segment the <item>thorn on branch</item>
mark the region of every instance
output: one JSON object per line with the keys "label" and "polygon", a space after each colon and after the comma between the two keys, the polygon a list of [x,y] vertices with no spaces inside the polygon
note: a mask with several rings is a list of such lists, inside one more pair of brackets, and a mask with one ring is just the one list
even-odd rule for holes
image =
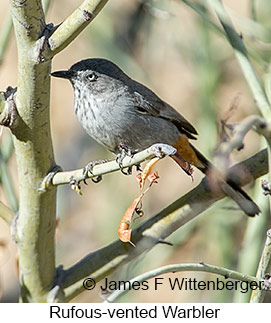
{"label": "thorn on branch", "polygon": [[15,129],[18,123],[18,115],[16,106],[15,101],[17,88],[13,88],[9,86],[3,94],[4,95],[5,103],[4,109],[0,115],[0,125],[2,125],[11,129]]}

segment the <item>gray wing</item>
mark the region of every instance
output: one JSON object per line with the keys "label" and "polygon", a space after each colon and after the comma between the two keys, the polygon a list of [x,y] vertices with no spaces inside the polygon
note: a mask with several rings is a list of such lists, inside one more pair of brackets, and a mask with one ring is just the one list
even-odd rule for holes
{"label": "gray wing", "polygon": [[193,139],[197,138],[193,135],[197,135],[197,131],[189,121],[188,121],[179,113],[172,107],[168,104],[159,98],[156,94],[146,87],[140,83],[136,82],[136,84],[134,83],[132,94],[134,99],[134,103],[139,113],[148,114],[162,118],[172,122],[179,130],[180,132],[185,134],[188,138]]}

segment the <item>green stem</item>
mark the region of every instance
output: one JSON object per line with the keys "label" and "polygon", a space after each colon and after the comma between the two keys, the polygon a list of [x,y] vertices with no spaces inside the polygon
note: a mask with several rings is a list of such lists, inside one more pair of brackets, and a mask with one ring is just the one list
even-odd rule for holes
{"label": "green stem", "polygon": [[[259,182],[257,182],[256,191],[253,197],[257,202],[261,210],[261,214],[255,218],[248,219],[247,225],[243,241],[242,242],[242,248],[238,262],[237,270],[246,274],[255,275],[256,273],[259,262],[261,256],[262,248],[264,241],[264,237],[268,223],[269,206],[269,202],[268,197],[263,194],[263,191]],[[238,289],[234,294],[234,303],[242,303],[249,302],[250,297],[252,293],[243,293]]]}
{"label": "green stem", "polygon": [[[7,14],[6,19],[4,23],[2,30],[1,28],[0,47],[0,67],[3,61],[3,57],[9,42],[9,40],[10,40],[13,28],[12,18],[10,14]],[[43,2],[43,6],[46,14],[48,10],[51,2],[51,0],[44,0]]]}
{"label": "green stem", "polygon": [[89,23],[94,19],[106,4],[109,0],[86,0],[60,25],[48,40],[50,47],[50,49],[46,55],[49,59],[61,51],[69,45],[77,36],[82,30],[86,28]]}
{"label": "green stem", "polygon": [[204,4],[199,5],[195,5],[195,4],[187,0],[180,0],[183,2],[192,9],[200,15],[204,21],[205,22],[212,28],[216,31],[223,35],[225,35],[224,34],[223,30],[219,27],[211,20],[209,15],[205,12],[207,11],[202,9],[203,5]]}
{"label": "green stem", "polygon": [[12,19],[10,14],[6,14],[6,19],[3,26],[1,30],[0,45],[0,65],[1,65],[3,61],[3,57],[9,42],[11,36],[13,24],[12,23]]}
{"label": "green stem", "polygon": [[[259,264],[256,276],[258,280],[263,280],[265,276],[265,275],[270,273],[271,259],[271,229],[267,231],[267,236],[265,244]],[[263,290],[254,290],[252,293],[250,301],[252,303],[258,303],[263,302],[264,297],[266,293],[266,290],[262,289]]]}
{"label": "green stem", "polygon": [[13,186],[12,181],[9,170],[5,161],[3,157],[1,151],[0,154],[0,170],[1,180],[4,190],[7,195],[10,205],[13,211],[16,212],[18,211],[18,202],[15,191]]}
{"label": "green stem", "polygon": [[0,174],[2,183],[4,190],[7,195],[10,205],[13,211],[16,212],[18,211],[18,201],[16,192],[15,192],[12,180],[9,169],[7,165],[13,151],[14,146],[13,145],[12,137],[10,133],[7,133],[2,140],[0,147]]}
{"label": "green stem", "polygon": [[250,6],[251,16],[254,21],[257,21],[257,14],[256,5],[256,1],[254,0],[250,0]]}
{"label": "green stem", "polygon": [[257,106],[259,110],[262,115],[267,121],[271,121],[271,107],[263,87],[260,80],[257,75],[249,58],[247,52],[247,50],[244,44],[241,36],[236,32],[229,16],[220,0],[209,0],[209,4],[215,11],[219,20],[224,29],[229,42],[233,48],[234,52],[243,72],[245,78],[250,88]]}
{"label": "green stem", "polygon": [[51,2],[51,0],[43,0],[43,9],[46,15],[47,11],[48,12]]}
{"label": "green stem", "polygon": [[15,215],[14,212],[0,201],[0,216],[7,224],[11,225],[12,223],[12,221]]}
{"label": "green stem", "polygon": [[22,302],[45,302],[55,274],[55,249],[54,242],[56,206],[56,188],[52,189],[48,192],[41,194],[38,189],[42,180],[54,163],[54,157],[50,129],[49,109],[50,95],[50,82],[49,75],[51,62],[47,61],[40,64],[40,46],[43,40],[42,36],[45,26],[45,21],[41,0],[28,1],[12,0],[10,4],[10,10],[12,15],[18,50],[18,89],[16,95],[16,105],[19,117],[17,127],[12,130],[18,171],[20,204],[19,209],[19,215],[16,225],[16,235],[18,243],[19,269]]}
{"label": "green stem", "polygon": [[1,114],[4,110],[5,106],[5,99],[4,94],[0,92],[0,116]]}

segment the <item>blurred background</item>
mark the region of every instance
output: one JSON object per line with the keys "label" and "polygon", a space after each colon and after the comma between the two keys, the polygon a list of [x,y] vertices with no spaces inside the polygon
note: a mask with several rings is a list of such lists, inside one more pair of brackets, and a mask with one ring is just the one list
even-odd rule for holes
{"label": "blurred background", "polygon": [[[149,87],[193,123],[199,132],[199,137],[195,144],[206,156],[211,157],[219,138],[221,121],[227,117],[230,109],[234,107],[230,120],[231,124],[237,122],[246,116],[257,112],[253,99],[231,47],[219,30],[219,24],[206,7],[205,1],[131,0],[116,0],[109,2],[89,27],[67,48],[56,56],[52,63],[52,70],[67,69],[78,60],[93,57],[103,57],[111,60],[121,67],[127,74]],[[262,207],[263,213],[259,218],[248,220],[232,201],[225,199],[167,238],[175,246],[159,245],[109,276],[111,280],[126,280],[146,271],[166,264],[203,262],[255,274],[268,224],[268,210],[258,181],[246,189]],[[56,236],[56,246],[57,264],[62,264],[67,268],[89,253],[117,239],[117,228],[124,212],[138,194],[139,190],[135,176],[125,176],[118,172],[105,176],[99,184],[82,185],[82,196],[78,195],[67,186],[59,186],[58,192],[57,216],[59,220]],[[73,91],[68,81],[53,78],[51,92],[51,125],[56,162],[66,170],[84,167],[89,161],[113,158],[111,154],[87,136],[77,120],[73,108]],[[237,29],[242,35],[254,65],[268,90],[270,85],[269,75],[271,28],[271,3],[266,0],[223,0]],[[196,169],[193,182],[173,161],[166,158],[155,167],[160,177],[159,181],[146,196],[143,202],[144,217],[136,221],[136,225],[152,216],[201,182],[202,176]],[[151,288],[146,291],[133,291],[121,298],[121,302],[230,302],[247,301],[249,295],[238,292],[220,291],[172,291],[164,284],[158,293]],[[16,267],[16,248],[7,225],[0,218],[0,298],[2,302],[15,302],[19,299]],[[1,139],[1,177],[0,200],[16,209],[17,205],[18,188],[15,159],[8,130],[4,129]],[[4,91],[8,85],[17,86],[17,56],[15,39],[13,32],[1,59],[0,74],[0,90]],[[46,19],[47,23],[59,24],[81,4],[81,0],[51,0]],[[245,140],[243,150],[232,155],[233,164],[252,155],[264,146],[258,135],[250,131]],[[74,302],[102,302],[98,287],[79,295]],[[0,37],[4,35],[8,21],[8,0],[0,2]],[[205,273],[184,272],[163,276],[193,278],[201,280],[213,280],[218,276]],[[0,54],[6,44],[2,41],[0,48]],[[194,9],[201,11],[200,16]]]}

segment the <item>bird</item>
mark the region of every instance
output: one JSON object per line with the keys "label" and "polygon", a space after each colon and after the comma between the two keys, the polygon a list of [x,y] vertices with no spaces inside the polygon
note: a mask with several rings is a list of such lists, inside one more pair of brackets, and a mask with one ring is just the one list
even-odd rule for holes
{"label": "bird", "polygon": [[[53,77],[68,79],[71,83],[74,90],[74,109],[79,121],[89,136],[104,146],[115,155],[119,156],[144,150],[154,144],[161,143],[173,146],[177,151],[171,157],[187,174],[191,175],[193,165],[206,175],[214,166],[189,141],[194,140],[198,134],[196,129],[189,121],[170,105],[163,100],[149,88],[133,79],[114,63],[104,58],[88,58],[74,64],[67,70],[62,70],[51,73]],[[228,179],[223,184],[223,191],[234,200],[247,215],[254,216],[260,212],[259,208],[243,189]]]}

